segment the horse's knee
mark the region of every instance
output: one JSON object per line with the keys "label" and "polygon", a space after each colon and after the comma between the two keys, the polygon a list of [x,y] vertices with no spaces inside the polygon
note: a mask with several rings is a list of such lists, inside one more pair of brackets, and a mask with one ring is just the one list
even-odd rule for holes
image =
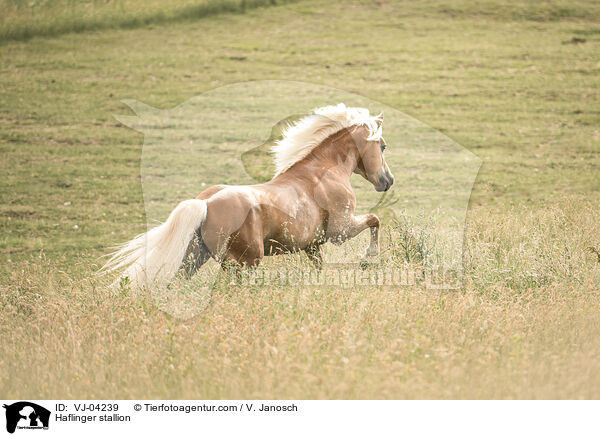
{"label": "horse's knee", "polygon": [[375,228],[379,228],[381,224],[380,219],[374,214],[368,214],[367,217],[367,223],[368,227]]}
{"label": "horse's knee", "polygon": [[236,262],[239,266],[246,267],[251,267],[258,266],[264,256],[264,246],[261,244],[247,241],[237,237],[229,247],[227,253],[227,258],[231,261]]}
{"label": "horse's knee", "polygon": [[243,254],[240,259],[240,263],[246,266],[250,267],[254,267],[258,266],[261,262],[264,256],[264,247],[254,247],[256,248],[250,249]]}

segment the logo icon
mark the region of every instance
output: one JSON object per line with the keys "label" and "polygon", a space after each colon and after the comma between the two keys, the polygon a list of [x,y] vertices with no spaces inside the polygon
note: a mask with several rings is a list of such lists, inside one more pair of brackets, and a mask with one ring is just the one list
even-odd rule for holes
{"label": "logo icon", "polygon": [[22,429],[48,429],[50,416],[50,411],[43,407],[31,402],[21,401],[8,405],[2,405],[6,410],[6,428],[9,433],[14,433],[17,428]]}

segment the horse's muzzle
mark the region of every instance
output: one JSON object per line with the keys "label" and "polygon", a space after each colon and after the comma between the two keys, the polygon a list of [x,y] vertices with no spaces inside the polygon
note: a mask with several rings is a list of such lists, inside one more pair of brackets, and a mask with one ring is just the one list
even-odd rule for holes
{"label": "horse's muzzle", "polygon": [[394,183],[394,177],[390,172],[386,173],[381,177],[380,178],[378,183],[376,187],[375,186],[376,191],[381,192],[387,191],[391,188]]}

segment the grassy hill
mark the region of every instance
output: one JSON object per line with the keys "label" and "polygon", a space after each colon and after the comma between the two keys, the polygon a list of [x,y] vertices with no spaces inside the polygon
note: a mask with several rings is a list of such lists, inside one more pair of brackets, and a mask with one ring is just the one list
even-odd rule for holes
{"label": "grassy hill", "polygon": [[[242,13],[251,8],[276,4],[276,0],[180,0],[165,2],[149,0],[38,0],[26,2],[15,0],[1,0],[0,7],[2,14],[0,21],[0,41],[25,40],[38,36],[56,36],[69,33],[78,33],[97,30],[118,28],[127,29],[136,28],[154,24],[166,24],[185,21],[193,21],[219,13]],[[280,0],[279,4],[286,1]]]}

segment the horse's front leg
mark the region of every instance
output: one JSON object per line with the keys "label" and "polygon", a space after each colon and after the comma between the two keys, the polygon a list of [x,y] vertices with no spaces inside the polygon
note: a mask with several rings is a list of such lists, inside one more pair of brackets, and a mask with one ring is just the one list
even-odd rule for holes
{"label": "horse's front leg", "polygon": [[377,225],[370,227],[370,242],[366,252],[366,256],[370,257],[379,256],[379,232],[380,224],[379,219],[375,216],[377,219]]}
{"label": "horse's front leg", "polygon": [[379,238],[380,220],[376,215],[372,214],[365,215],[370,229],[370,242],[367,248],[366,252],[366,256],[370,257],[379,256]]}
{"label": "horse's front leg", "polygon": [[337,234],[336,237],[330,238],[333,242],[343,242],[356,236],[364,230],[370,227],[371,231],[371,236],[370,243],[367,249],[366,256],[377,256],[379,253],[379,234],[380,220],[375,214],[367,214],[366,215],[356,216],[351,216],[349,220],[345,224],[342,232]]}

